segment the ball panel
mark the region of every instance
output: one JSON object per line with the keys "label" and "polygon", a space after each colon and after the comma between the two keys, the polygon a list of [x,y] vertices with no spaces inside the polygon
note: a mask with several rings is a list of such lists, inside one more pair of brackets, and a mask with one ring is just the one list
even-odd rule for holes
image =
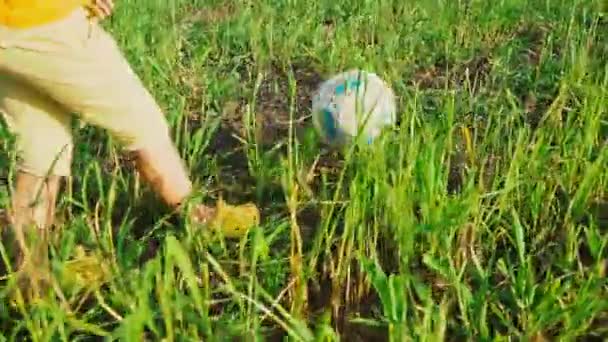
{"label": "ball panel", "polygon": [[338,136],[338,129],[336,121],[332,112],[328,110],[323,110],[323,127],[328,139],[335,140]]}

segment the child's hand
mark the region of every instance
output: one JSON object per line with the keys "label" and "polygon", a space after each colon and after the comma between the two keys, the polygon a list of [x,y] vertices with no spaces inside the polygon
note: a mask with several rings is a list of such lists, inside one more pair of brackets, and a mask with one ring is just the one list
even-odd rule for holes
{"label": "child's hand", "polygon": [[111,15],[114,8],[114,0],[91,0],[87,8],[90,12],[92,16],[99,20],[102,20]]}

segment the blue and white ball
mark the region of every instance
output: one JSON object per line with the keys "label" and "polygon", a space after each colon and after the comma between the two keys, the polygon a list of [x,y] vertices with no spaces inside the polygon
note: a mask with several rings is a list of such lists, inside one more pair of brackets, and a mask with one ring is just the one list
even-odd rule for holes
{"label": "blue and white ball", "polygon": [[320,85],[312,99],[312,114],[314,126],[324,142],[334,146],[342,146],[353,141],[357,136],[368,144],[372,143],[380,134],[385,127],[395,124],[396,120],[396,103],[393,91],[377,74],[355,69],[337,74]]}

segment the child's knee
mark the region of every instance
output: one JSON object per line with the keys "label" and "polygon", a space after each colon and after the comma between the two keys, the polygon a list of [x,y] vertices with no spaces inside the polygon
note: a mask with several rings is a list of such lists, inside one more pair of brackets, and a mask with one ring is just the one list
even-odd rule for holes
{"label": "child's knee", "polygon": [[19,170],[25,172],[38,176],[54,175],[55,176],[69,176],[71,172],[73,145],[71,138],[48,134],[44,137],[28,138],[24,137],[18,138],[19,158],[17,166]]}

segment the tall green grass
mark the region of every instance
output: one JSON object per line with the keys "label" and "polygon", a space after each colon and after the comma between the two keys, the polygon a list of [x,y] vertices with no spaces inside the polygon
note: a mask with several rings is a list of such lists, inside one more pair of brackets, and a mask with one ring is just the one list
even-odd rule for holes
{"label": "tall green grass", "polygon": [[[0,330],[5,340],[79,340],[97,337],[121,340],[273,340],[282,336],[297,341],[380,340],[571,340],[607,337],[608,289],[606,282],[606,205],[608,184],[606,138],[608,86],[605,8],[602,0],[536,1],[302,1],[125,0],[118,2],[115,15],[105,23],[131,63],[167,113],[176,142],[195,180],[205,191],[201,196],[216,200],[218,193],[229,192],[233,200],[254,199],[264,210],[263,224],[241,241],[225,241],[192,231],[187,224],[170,219],[146,186],[120,161],[120,149],[104,131],[89,127],[78,131],[73,177],[60,200],[59,218],[64,225],[52,248],[52,262],[58,277],[79,244],[107,260],[113,276],[108,284],[91,290],[68,288],[36,305],[11,307],[6,282],[1,285]],[[298,91],[308,86],[300,76],[304,70],[324,76],[355,66],[373,70],[391,82],[400,99],[400,124],[369,149],[349,149],[343,154],[330,153],[319,144],[308,121],[302,134],[298,119],[308,114]],[[257,120],[265,102],[281,102],[275,120],[291,122],[271,144],[259,140]],[[244,129],[236,132],[244,164],[224,150],[214,153],[229,138],[219,133],[231,106],[240,101],[246,105],[234,113]],[[15,156],[11,135],[2,127],[2,175],[12,175]],[[8,205],[8,188],[0,189],[2,207]]]}

